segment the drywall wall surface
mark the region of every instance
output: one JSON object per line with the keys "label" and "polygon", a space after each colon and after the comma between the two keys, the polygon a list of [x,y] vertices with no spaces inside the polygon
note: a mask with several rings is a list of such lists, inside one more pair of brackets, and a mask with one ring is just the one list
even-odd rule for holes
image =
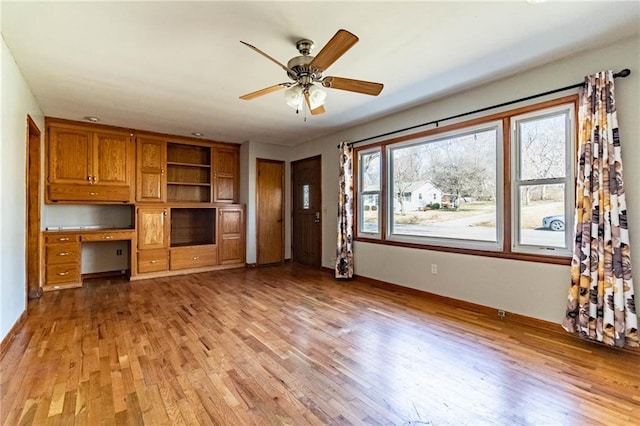
{"label": "drywall wall surface", "polygon": [[[248,195],[245,200],[246,206],[246,242],[247,246],[246,255],[246,263],[251,264],[255,264],[257,260],[256,219],[256,198],[257,158],[261,159],[285,161],[285,212],[291,212],[290,197],[290,173],[289,156],[290,148],[284,146],[251,142],[245,142],[242,146],[242,150],[246,145],[247,155],[244,159],[241,151],[241,162],[246,161],[246,165],[242,164],[240,169],[247,172],[241,176],[246,177],[247,193]],[[290,215],[285,214],[285,238],[284,242],[285,246],[285,259],[289,259],[291,255]]]}
{"label": "drywall wall surface", "polygon": [[[353,141],[402,128],[516,99],[581,82],[585,76],[606,69],[619,70],[630,67],[632,76],[616,80],[616,97],[622,147],[629,223],[632,246],[632,261],[637,271],[640,262],[640,227],[640,107],[640,34],[606,47],[586,51],[531,70],[507,77],[489,84],[416,107],[303,144],[293,150],[291,160],[323,154],[323,205],[327,207],[323,214],[323,266],[332,267],[335,254],[337,178],[337,157],[336,144],[343,139]],[[569,267],[511,260],[505,260],[357,242],[355,246],[355,269],[357,274],[509,311],[553,322],[562,321],[569,280]],[[430,263],[438,263],[439,274],[435,278],[430,271]],[[640,277],[635,277],[635,293],[640,295]],[[574,90],[554,95],[557,97],[578,92]],[[543,98],[528,103],[540,102]],[[455,123],[451,121],[440,125]]]}
{"label": "drywall wall surface", "polygon": [[26,308],[26,290],[25,286],[26,274],[25,254],[26,244],[26,165],[27,115],[31,116],[43,135],[44,131],[44,117],[39,107],[3,38],[0,56],[1,68],[0,95],[1,99],[0,181],[0,252],[0,341],[4,338],[14,325]]}

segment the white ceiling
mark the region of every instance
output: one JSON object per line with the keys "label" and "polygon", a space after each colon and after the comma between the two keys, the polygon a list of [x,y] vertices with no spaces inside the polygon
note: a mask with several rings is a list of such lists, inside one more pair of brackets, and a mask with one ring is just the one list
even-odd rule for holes
{"label": "white ceiling", "polygon": [[[640,30],[640,2],[547,2],[533,5],[524,0],[507,2],[366,2],[282,1],[180,2],[1,2],[2,35],[46,116],[79,120],[88,115],[100,116],[102,123],[181,135],[202,132],[205,138],[231,142],[253,141],[286,145],[298,144],[420,103],[537,66],[577,52],[631,36]],[[294,42],[302,37],[315,40],[316,52],[342,27],[358,35],[361,40],[324,74],[385,83],[384,91],[376,97],[329,89],[324,115],[306,117],[287,106],[280,91],[249,101],[237,99],[240,95],[289,80],[282,69],[238,42],[244,40],[284,63],[298,54]]]}

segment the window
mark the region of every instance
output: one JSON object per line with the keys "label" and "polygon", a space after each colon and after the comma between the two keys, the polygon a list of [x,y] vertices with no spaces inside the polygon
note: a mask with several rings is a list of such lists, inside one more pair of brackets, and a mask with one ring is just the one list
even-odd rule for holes
{"label": "window", "polygon": [[573,200],[572,175],[573,137],[572,132],[573,105],[560,107],[531,113],[511,118],[513,159],[512,198],[516,201],[512,219],[514,235],[512,246],[514,251],[532,252],[543,250],[568,255],[570,244],[569,240],[572,218],[565,212],[570,212]]}
{"label": "window", "polygon": [[[393,211],[389,218],[389,233],[387,237],[391,240],[413,242],[422,242],[430,244],[460,246],[498,250],[499,244],[496,189],[499,181],[497,162],[501,145],[501,122],[494,122],[474,128],[428,137],[416,142],[394,144],[387,147],[389,163],[389,186],[394,188]],[[433,188],[443,193],[440,201],[426,206],[411,203],[411,199],[405,196],[416,186]]]}
{"label": "window", "polygon": [[380,155],[381,151],[378,147],[377,149],[360,152],[358,156],[359,174],[358,183],[359,181],[358,192],[359,196],[358,213],[358,221],[361,235],[375,236],[379,237],[381,232],[380,222],[381,212],[381,168]]}
{"label": "window", "polygon": [[357,148],[358,191],[357,238],[373,242],[483,255],[562,263],[567,263],[570,254],[572,221],[571,215],[574,192],[573,158],[575,150],[575,95],[498,114],[468,122],[430,130],[382,142],[369,147]]}

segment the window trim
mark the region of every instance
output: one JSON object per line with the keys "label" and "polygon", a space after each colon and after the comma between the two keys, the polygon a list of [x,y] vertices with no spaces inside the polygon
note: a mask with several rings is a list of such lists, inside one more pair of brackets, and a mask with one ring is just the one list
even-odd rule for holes
{"label": "window trim", "polygon": [[[355,241],[410,248],[481,256],[552,264],[567,265],[571,263],[571,255],[552,255],[519,251],[513,251],[512,243],[514,236],[512,214],[512,166],[511,117],[519,116],[571,103],[574,113],[572,130],[575,141],[567,166],[575,171],[574,157],[577,145],[577,113],[578,94],[573,94],[488,115],[410,134],[403,135],[354,148],[354,175],[356,192],[355,196],[358,201],[354,205]],[[502,225],[499,231],[502,248],[500,252],[470,247],[454,247],[411,241],[399,241],[387,238],[388,206],[387,208],[388,164],[387,147],[405,141],[416,143],[417,140],[472,127],[498,120],[502,121],[502,174],[501,178],[502,190],[502,205],[497,207],[501,209]],[[359,216],[359,153],[380,148],[381,162],[381,182],[380,195],[381,205],[379,210],[380,224],[380,236],[360,233]],[[573,195],[575,186],[575,175],[572,174],[571,190]],[[570,211],[566,212],[567,217],[572,213],[573,205]],[[571,250],[571,240],[568,246]],[[500,178],[496,184],[500,185]]]}
{"label": "window trim", "polygon": [[[524,186],[559,184],[565,184],[565,198],[564,203],[565,229],[573,229],[573,203],[575,199],[575,189],[572,180],[576,181],[572,171],[575,166],[572,161],[575,157],[576,149],[575,144],[566,144],[564,152],[566,158],[565,167],[565,176],[560,178],[550,178],[532,179],[525,181],[518,178],[518,174],[521,170],[520,158],[520,152],[517,146],[520,140],[517,127],[519,123],[528,121],[533,118],[541,118],[554,116],[561,112],[567,112],[566,140],[576,139],[575,126],[576,111],[574,104],[567,103],[518,115],[513,115],[510,119],[512,127],[511,131],[512,159],[514,166],[511,171],[512,175],[512,196],[517,205],[520,201],[519,190]],[[514,237],[511,242],[511,250],[514,252],[535,254],[550,250],[557,251],[551,256],[571,256],[572,245],[569,231],[564,233],[566,247],[554,249],[544,246],[532,244],[523,244],[519,242],[519,219],[515,210],[512,214],[512,233]]]}
{"label": "window trim", "polygon": [[[496,189],[503,185],[503,161],[504,133],[502,120],[494,120],[467,127],[420,138],[414,140],[385,145],[386,161],[387,179],[385,183],[386,188],[392,187],[393,172],[392,155],[393,150],[437,142],[452,137],[460,137],[488,130],[495,130],[496,136]],[[502,218],[499,212],[503,211],[503,198],[500,193],[496,195],[496,240],[492,241],[455,239],[437,236],[419,236],[393,233],[393,215],[388,214],[386,226],[388,231],[385,235],[385,240],[437,246],[465,248],[475,250],[484,250],[494,252],[503,251],[503,233]],[[388,191],[387,200],[387,206],[393,205],[395,193]]]}

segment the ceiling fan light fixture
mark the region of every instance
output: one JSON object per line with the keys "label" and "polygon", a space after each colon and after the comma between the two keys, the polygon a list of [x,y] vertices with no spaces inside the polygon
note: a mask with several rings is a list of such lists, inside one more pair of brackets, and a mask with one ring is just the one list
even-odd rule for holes
{"label": "ceiling fan light fixture", "polygon": [[326,97],[326,91],[322,88],[315,85],[311,85],[308,89],[310,109],[315,109],[323,105],[324,105]]}
{"label": "ceiling fan light fixture", "polygon": [[302,109],[304,100],[303,91],[302,87],[298,84],[297,84],[287,89],[284,93],[287,104],[290,107],[298,110]]}

